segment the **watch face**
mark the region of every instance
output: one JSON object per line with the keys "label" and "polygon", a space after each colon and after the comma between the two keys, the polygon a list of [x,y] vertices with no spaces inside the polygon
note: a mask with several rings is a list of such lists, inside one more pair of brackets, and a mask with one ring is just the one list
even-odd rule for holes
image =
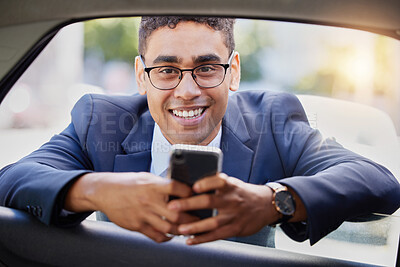
{"label": "watch face", "polygon": [[275,200],[276,206],[283,215],[293,215],[293,214],[295,210],[295,206],[294,201],[291,194],[287,191],[280,191],[282,192],[277,192],[275,196]]}

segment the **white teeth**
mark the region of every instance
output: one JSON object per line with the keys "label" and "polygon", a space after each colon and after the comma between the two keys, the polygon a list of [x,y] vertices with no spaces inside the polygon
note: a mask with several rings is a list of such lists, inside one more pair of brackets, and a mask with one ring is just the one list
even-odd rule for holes
{"label": "white teeth", "polygon": [[192,119],[197,117],[201,115],[204,110],[204,108],[200,108],[196,109],[187,111],[189,110],[172,110],[172,112],[175,116],[187,119]]}

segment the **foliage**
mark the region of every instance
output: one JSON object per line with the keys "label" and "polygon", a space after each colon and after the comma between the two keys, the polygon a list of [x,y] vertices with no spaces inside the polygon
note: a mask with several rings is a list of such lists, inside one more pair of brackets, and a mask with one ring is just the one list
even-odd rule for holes
{"label": "foliage", "polygon": [[265,48],[272,44],[272,40],[271,36],[268,31],[268,22],[263,21],[249,20],[239,20],[236,26],[235,36],[236,42],[236,49],[239,51],[241,60],[241,81],[256,81],[263,78],[264,76],[262,69],[261,54]]}
{"label": "foliage", "polygon": [[138,55],[138,42],[137,40],[139,20],[138,18],[113,18],[111,19],[101,19],[85,22],[85,38],[84,40],[85,54],[90,54],[94,53],[102,55],[104,61],[119,60],[127,62],[133,62],[134,57]]}

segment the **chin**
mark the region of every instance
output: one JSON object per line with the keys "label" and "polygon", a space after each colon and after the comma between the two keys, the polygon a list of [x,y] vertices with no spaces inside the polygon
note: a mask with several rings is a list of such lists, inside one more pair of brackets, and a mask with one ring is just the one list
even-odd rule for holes
{"label": "chin", "polygon": [[203,136],[204,135],[200,135],[193,133],[185,133],[183,134],[178,134],[174,136],[173,135],[172,141],[173,139],[174,144],[181,144],[198,145],[206,139],[207,135]]}

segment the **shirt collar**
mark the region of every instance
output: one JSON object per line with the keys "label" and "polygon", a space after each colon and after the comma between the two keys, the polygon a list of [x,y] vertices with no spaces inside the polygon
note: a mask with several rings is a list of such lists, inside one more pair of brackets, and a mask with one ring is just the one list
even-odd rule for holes
{"label": "shirt collar", "polygon": [[[151,156],[152,160],[151,165],[150,172],[159,176],[168,168],[170,155],[170,151],[172,146],[162,133],[160,128],[156,122],[155,124],[153,134],[152,144],[151,149]],[[213,147],[220,147],[221,139],[221,125],[218,132],[217,136],[206,146]]]}

